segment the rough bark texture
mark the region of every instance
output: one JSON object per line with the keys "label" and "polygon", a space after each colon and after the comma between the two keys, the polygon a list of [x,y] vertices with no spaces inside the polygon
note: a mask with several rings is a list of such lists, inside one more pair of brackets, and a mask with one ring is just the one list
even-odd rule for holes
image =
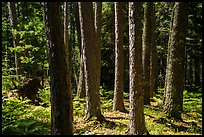
{"label": "rough bark texture", "polygon": [[96,36],[94,24],[94,15],[92,2],[79,2],[79,11],[80,19],[81,33],[81,37],[82,41],[84,65],[85,74],[85,78],[86,98],[86,110],[85,115],[86,113],[86,119],[90,119],[91,117],[96,116],[99,121],[103,121],[104,119],[103,115],[101,114],[100,105],[99,87],[97,86],[100,86],[96,84],[97,79],[96,76],[98,75],[97,64],[96,66],[98,60],[96,54],[97,53],[98,53],[96,46],[97,46],[95,42],[96,40]]}
{"label": "rough bark texture", "polygon": [[77,90],[77,95],[79,98],[83,98],[86,97],[85,85],[84,70],[84,63],[83,56],[83,52],[81,49],[80,62],[80,69],[79,80]]}
{"label": "rough bark texture", "polygon": [[[16,47],[17,45],[18,47],[19,41],[19,36],[18,34],[14,34],[14,30],[18,30],[17,25],[17,15],[16,11],[15,2],[9,2],[7,3],[9,14],[9,16],[11,27],[13,30],[12,29],[13,41],[13,45],[15,49]],[[16,51],[14,51],[15,61],[16,77],[18,81],[19,79],[19,74],[21,73],[20,70],[21,72],[20,67],[20,59],[19,59]]]}
{"label": "rough bark texture", "polygon": [[76,52],[75,45],[75,27],[74,12],[74,2],[69,2],[70,4],[69,8],[70,12],[70,55],[71,53],[70,58],[70,63],[71,75],[72,87],[78,87],[78,79],[76,71],[78,70],[76,70],[77,64],[77,60],[78,56],[77,58],[76,54],[73,54]]}
{"label": "rough bark texture", "polygon": [[115,73],[114,90],[113,108],[113,110],[118,110],[124,112],[126,112],[127,111],[124,106],[124,99],[123,95],[124,89],[124,61],[123,44],[123,32],[122,15],[122,3],[120,2],[115,2]]}
{"label": "rough bark texture", "polygon": [[158,57],[157,53],[156,40],[156,23],[155,10],[154,3],[152,3],[151,19],[152,26],[151,33],[151,40],[150,55],[150,98],[152,98],[157,89],[157,88],[158,83],[157,85],[158,78],[157,80],[158,75],[157,64],[157,55]]}
{"label": "rough bark texture", "polygon": [[74,4],[74,15],[76,23],[77,34],[78,38],[78,43],[80,50],[80,64],[79,79],[77,89],[77,96],[80,98],[84,98],[86,96],[85,85],[84,70],[84,65],[82,45],[81,36],[80,24],[79,15],[78,3],[77,2],[72,4]]}
{"label": "rough bark texture", "polygon": [[136,3],[132,2],[129,2],[129,75],[130,81],[129,85],[130,89],[130,96],[129,94],[130,102],[130,113],[129,111],[130,116],[129,129],[129,134],[137,135],[141,135],[146,133],[146,129],[145,125],[143,99],[144,93],[142,89],[143,79],[142,74],[142,30],[141,26],[142,26],[141,22],[142,8],[141,3],[137,2]]}
{"label": "rough bark texture", "polygon": [[195,67],[194,71],[195,77],[195,83],[194,81],[195,85],[199,86],[201,82],[200,79],[200,63],[199,58],[196,54],[194,57],[194,66],[195,64],[194,69]]}
{"label": "rough bark texture", "polygon": [[60,16],[60,3],[58,2],[45,2],[44,5],[44,12],[45,28],[47,40],[48,54],[49,63],[50,77],[51,102],[51,134],[56,135],[72,135],[73,133],[73,124],[72,126],[73,118],[73,114],[72,97],[70,87],[69,79],[68,64],[65,50],[65,46],[64,44],[62,26]]}
{"label": "rough bark texture", "polygon": [[194,79],[193,74],[193,59],[190,58],[189,65],[189,75],[188,79],[189,83],[193,83],[193,77]]}
{"label": "rough bark texture", "polygon": [[96,48],[96,82],[95,80],[96,84],[96,88],[97,88],[96,90],[99,94],[100,85],[100,81],[101,75],[100,77],[101,73],[100,74],[101,70],[101,37],[102,29],[101,31],[102,24],[101,20],[102,12],[102,2],[96,2],[95,15],[95,25],[96,41],[96,46],[95,44]]}
{"label": "rough bark texture", "polygon": [[174,6],[172,20],[171,29],[168,48],[167,64],[165,81],[164,102],[164,112],[168,114],[172,117],[174,118],[181,119],[181,113],[183,109],[183,96],[184,76],[184,69],[185,49],[185,44],[187,31],[188,15],[187,10],[188,12],[188,3],[186,2],[176,2]]}
{"label": "rough bark texture", "polygon": [[150,51],[152,39],[152,21],[151,16],[153,7],[153,3],[151,2],[146,2],[145,6],[144,17],[144,25],[143,42],[143,66],[144,86],[144,104],[150,104]]}
{"label": "rough bark texture", "polygon": [[[68,2],[65,2],[65,6],[64,17],[64,40],[65,48],[66,58],[66,62],[69,64],[69,42],[68,38],[69,40],[68,27]],[[69,65],[68,66],[69,69]]]}
{"label": "rough bark texture", "polygon": [[77,35],[78,45],[81,52],[81,36],[80,25],[79,12],[78,3],[77,2],[73,2],[73,9],[74,17],[76,24]]}

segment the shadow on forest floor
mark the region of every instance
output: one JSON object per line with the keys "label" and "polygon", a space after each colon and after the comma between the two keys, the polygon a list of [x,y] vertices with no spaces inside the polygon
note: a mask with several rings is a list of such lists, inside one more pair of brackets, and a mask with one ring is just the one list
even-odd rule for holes
{"label": "shadow on forest floor", "polygon": [[171,119],[165,118],[158,118],[160,119],[156,119],[152,121],[157,123],[164,124],[165,124],[165,126],[170,128],[174,130],[176,132],[182,131],[186,132],[195,133],[201,133],[202,135],[202,127],[198,126],[199,125],[195,122],[186,122],[182,120],[180,120],[176,121]]}
{"label": "shadow on forest floor", "polygon": [[[109,121],[107,117],[106,120],[102,122],[101,122],[94,120],[84,121],[82,122],[82,126],[77,128],[76,127],[74,132],[80,135],[95,135],[97,131],[98,130],[102,131],[103,130],[105,131],[109,129],[110,130],[112,130],[118,127],[119,128],[126,128],[127,126],[126,124],[119,122],[115,122],[110,120]],[[96,132],[93,131],[95,130]]]}
{"label": "shadow on forest floor", "polygon": [[9,125],[4,127],[2,130],[2,134],[5,135],[38,135],[43,133],[45,134],[49,134],[50,132],[50,127],[49,129],[50,124],[49,122],[41,121],[37,119],[30,117],[26,118],[24,118],[18,119]]}

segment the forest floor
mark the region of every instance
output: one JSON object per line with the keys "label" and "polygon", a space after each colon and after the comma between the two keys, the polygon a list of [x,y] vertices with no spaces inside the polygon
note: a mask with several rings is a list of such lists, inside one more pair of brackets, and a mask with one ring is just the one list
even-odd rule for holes
{"label": "forest floor", "polygon": [[[144,111],[145,117],[145,123],[150,135],[201,135],[202,133],[202,100],[201,102],[202,95],[196,94],[195,92],[195,98],[193,98],[185,92],[184,103],[184,108],[185,112],[182,115],[182,120],[176,120],[168,118],[162,111],[162,105],[161,94],[157,93],[156,97],[151,100],[151,105],[145,105]],[[89,121],[85,121],[82,116],[74,115],[74,131],[76,135],[126,135],[128,127],[129,121],[129,115],[130,114],[112,110],[112,100],[106,101],[102,100],[102,112],[104,116],[108,122],[100,123],[98,121],[94,120]],[[84,99],[79,99],[75,101],[75,107],[78,106],[79,107],[78,103],[86,105]],[[128,99],[125,99],[125,106],[128,111],[129,109],[129,103]],[[198,99],[198,95],[200,98]]]}
{"label": "forest floor", "polygon": [[[145,122],[147,129],[151,135],[202,135],[202,89],[198,92],[192,91],[191,92],[184,90],[184,99],[183,106],[182,121],[174,120],[167,117],[162,111],[162,90],[159,90],[151,100],[151,105],[145,105],[144,110],[145,118]],[[47,100],[48,105],[43,107],[43,105],[39,106],[30,105],[28,100],[20,100],[16,98],[2,98],[2,134],[19,134],[30,135],[34,134],[36,135],[43,134],[45,135],[50,134],[50,104],[48,100],[49,89],[44,89],[43,94],[46,103]],[[73,123],[74,131],[74,135],[126,135],[128,127],[129,121],[129,115],[130,114],[112,110],[112,103],[113,91],[101,91],[101,107],[102,113],[108,122],[100,123],[93,118],[93,119],[89,121],[84,121],[85,99],[74,98],[73,103],[73,109],[74,119]],[[129,112],[129,106],[128,95],[129,94],[125,93],[125,107]],[[4,90],[3,89],[2,94],[6,92],[9,92]]]}

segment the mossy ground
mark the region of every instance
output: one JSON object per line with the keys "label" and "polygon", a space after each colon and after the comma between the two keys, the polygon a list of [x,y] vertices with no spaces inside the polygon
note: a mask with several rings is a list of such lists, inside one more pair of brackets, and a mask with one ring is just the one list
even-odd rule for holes
{"label": "mossy ground", "polygon": [[[145,122],[147,129],[151,135],[202,135],[202,92],[190,92],[184,91],[184,110],[182,114],[182,121],[178,121],[170,118],[162,112],[162,90],[159,90],[151,100],[151,105],[145,105],[144,111],[145,117]],[[50,134],[50,112],[51,108],[48,100],[49,98],[49,89],[43,91],[44,94],[42,96],[47,104],[46,107],[30,105],[28,102],[30,100],[20,100],[16,98],[11,97],[7,99],[3,97],[7,91],[4,90],[2,93],[2,133],[4,134],[37,135],[41,134],[45,135]],[[130,114],[112,110],[112,99],[108,95],[111,91],[102,91],[107,93],[101,94],[101,106],[102,114],[106,117],[107,122],[101,123],[97,121],[93,118],[92,120],[86,121],[84,119],[85,103],[85,99],[74,98],[73,103],[74,112],[73,110],[74,118],[73,124],[74,130],[74,135],[123,135],[127,134],[127,132],[129,121],[129,115]],[[129,107],[128,94],[125,94],[125,107],[129,112]]]}

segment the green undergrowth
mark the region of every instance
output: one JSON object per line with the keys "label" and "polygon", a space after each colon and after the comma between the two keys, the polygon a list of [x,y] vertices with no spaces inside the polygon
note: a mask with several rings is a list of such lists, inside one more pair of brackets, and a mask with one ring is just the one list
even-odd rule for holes
{"label": "green undergrowth", "polygon": [[[50,98],[49,92],[49,88],[45,88],[39,91],[40,96],[43,101],[39,106],[30,105],[30,99],[19,99],[16,97],[11,97],[7,98],[5,97],[10,91],[3,89],[2,94],[2,134],[25,135],[49,135],[51,127],[50,112],[51,110],[49,98]],[[184,90],[184,101],[183,105],[182,121],[175,120],[170,118],[163,113],[162,108],[162,103],[163,89],[158,89],[158,91],[151,100],[151,105],[145,105],[144,110],[145,118],[145,122],[147,129],[151,135],[193,135],[202,134],[202,90],[198,91],[192,91]],[[112,110],[113,101],[112,99],[113,95],[113,91],[106,91],[101,88],[100,92],[101,96],[101,108],[102,112],[107,122],[100,123],[94,118],[91,120],[87,121],[84,119],[85,115],[85,111],[86,99],[74,97],[73,100],[73,125],[74,135],[126,135],[129,123],[129,115],[130,114]],[[128,93],[125,93],[124,101],[126,109],[129,111],[129,106]]]}
{"label": "green undergrowth", "polygon": [[2,134],[10,134],[14,135],[18,134],[23,135],[32,135],[30,134],[36,135],[41,134],[45,134],[45,135],[50,133],[50,107],[44,108],[46,107],[38,106],[34,106],[29,104],[30,100],[26,99],[24,100],[20,100],[16,98],[7,98],[9,99],[2,103]]}

